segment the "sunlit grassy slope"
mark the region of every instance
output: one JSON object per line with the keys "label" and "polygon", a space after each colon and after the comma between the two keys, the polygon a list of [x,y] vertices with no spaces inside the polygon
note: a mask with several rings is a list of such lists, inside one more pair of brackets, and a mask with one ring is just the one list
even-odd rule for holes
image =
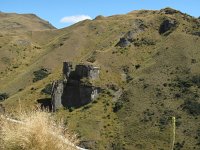
{"label": "sunlit grassy slope", "polygon": [[[177,123],[175,148],[184,150],[193,149],[199,149],[200,136],[199,135],[200,112],[199,89],[200,84],[199,80],[200,72],[200,40],[198,35],[200,24],[200,20],[172,9],[165,9],[158,11],[148,11],[146,10],[134,11],[124,15],[119,15],[108,17],[99,16],[92,20],[86,20],[69,27],[58,30],[47,28],[44,30],[38,27],[38,31],[30,31],[13,33],[13,31],[0,32],[0,92],[5,92],[10,94],[10,98],[4,101],[3,103],[8,111],[16,111],[18,104],[20,98],[22,106],[27,109],[36,105],[38,99],[44,99],[50,96],[40,93],[43,88],[54,80],[62,78],[62,61],[72,61],[76,63],[85,62],[92,59],[93,64],[101,67],[100,79],[95,82],[105,90],[95,102],[81,108],[71,111],[63,109],[56,113],[58,118],[64,118],[70,129],[74,130],[79,133],[82,141],[82,146],[94,149],[138,149],[152,150],[159,149],[168,150],[171,145],[171,117],[175,115]],[[176,21],[176,27],[165,35],[159,33],[159,29],[162,22],[166,19]],[[41,68],[45,68],[49,69],[51,73],[47,78],[33,83],[33,72]],[[132,32],[132,43],[125,47],[116,46],[122,37],[126,37],[129,32]],[[124,93],[118,98],[119,94],[109,85],[114,85]],[[113,112],[113,108],[118,105],[119,110]]]}

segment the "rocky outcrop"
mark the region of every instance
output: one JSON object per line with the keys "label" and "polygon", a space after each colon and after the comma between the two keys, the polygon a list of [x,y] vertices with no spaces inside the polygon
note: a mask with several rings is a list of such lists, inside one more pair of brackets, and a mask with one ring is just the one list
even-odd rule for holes
{"label": "rocky outcrop", "polygon": [[135,19],[137,20],[134,20],[133,24],[135,27],[131,30],[126,33],[122,38],[120,38],[119,42],[115,45],[121,47],[123,48],[124,47],[130,46],[128,45],[134,44],[135,40],[136,42],[137,36],[138,34],[144,31],[147,27],[143,21],[139,19]]}
{"label": "rocky outcrop", "polygon": [[81,65],[76,65],[75,72],[78,76],[79,79],[84,78],[86,78],[94,80],[98,78],[99,76],[99,67],[96,67],[92,65],[88,65],[80,64]]}
{"label": "rocky outcrop", "polygon": [[[135,41],[137,33],[136,31],[129,31],[123,36],[125,37],[120,38],[120,40],[116,45],[116,46],[123,47],[127,47],[128,46]],[[140,32],[139,30],[138,32]]]}
{"label": "rocky outcrop", "polygon": [[127,38],[123,37],[124,38],[120,38],[120,40],[116,45],[116,46],[125,47],[129,46],[131,43]]}
{"label": "rocky outcrop", "polygon": [[96,67],[92,65],[80,64],[79,64],[75,66],[70,62],[64,62],[63,65],[63,80],[61,81],[56,81],[53,83],[52,90],[52,106],[54,111],[59,108],[63,107],[67,107],[68,108],[73,107],[77,108],[89,103],[95,99],[98,95],[100,88],[95,86],[90,82],[99,78],[99,67]]}
{"label": "rocky outcrop", "polygon": [[174,20],[169,19],[165,19],[161,24],[159,29],[159,33],[165,35],[169,35],[172,31],[176,29],[177,25],[177,22]]}
{"label": "rocky outcrop", "polygon": [[73,72],[73,67],[71,62],[63,62],[63,76],[64,80],[65,80],[69,79],[69,75],[70,77],[72,70]]}
{"label": "rocky outcrop", "polygon": [[52,84],[52,95],[51,93],[52,101],[52,107],[54,111],[57,109],[62,107],[63,106],[62,104],[62,100],[63,90],[64,86],[63,81],[54,81]]}
{"label": "rocky outcrop", "polygon": [[75,70],[72,63],[70,62],[64,62],[63,65],[63,73],[64,79],[70,79],[79,80],[83,78],[87,78],[93,80],[97,79],[99,76],[99,67],[94,67],[96,66],[90,65],[80,64],[75,66]]}

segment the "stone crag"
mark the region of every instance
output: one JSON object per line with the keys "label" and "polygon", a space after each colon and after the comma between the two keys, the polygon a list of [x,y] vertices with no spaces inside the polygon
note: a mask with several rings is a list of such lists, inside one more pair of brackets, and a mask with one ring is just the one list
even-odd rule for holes
{"label": "stone crag", "polygon": [[97,97],[99,92],[100,87],[96,87],[90,82],[99,78],[99,71],[100,71],[99,67],[96,67],[92,65],[81,64],[77,65],[76,64],[75,68],[71,62],[64,62],[63,65],[63,80],[58,81],[54,81],[52,85],[52,95],[51,93],[52,99],[52,106],[54,111],[59,108],[63,107],[67,107],[68,108],[73,107],[75,108],[80,107],[89,103]]}
{"label": "stone crag", "polygon": [[159,29],[159,33],[162,35],[168,36],[166,35],[168,35],[177,28],[178,22],[177,24],[176,20],[169,19],[165,19],[161,24]]}

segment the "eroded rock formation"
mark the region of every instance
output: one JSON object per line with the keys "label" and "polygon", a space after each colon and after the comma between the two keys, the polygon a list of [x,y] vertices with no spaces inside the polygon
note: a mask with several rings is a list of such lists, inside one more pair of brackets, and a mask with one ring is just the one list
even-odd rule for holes
{"label": "eroded rock formation", "polygon": [[53,109],[54,111],[59,108],[64,107],[71,108],[69,107],[74,107],[76,108],[84,105],[89,103],[97,97],[99,92],[100,87],[96,87],[90,82],[99,78],[99,67],[96,67],[92,65],[81,64],[77,65],[76,64],[75,68],[71,62],[64,62],[63,65],[63,80],[61,81],[56,81],[53,83],[52,94],[52,103]]}
{"label": "eroded rock formation", "polygon": [[51,93],[52,101],[52,107],[54,111],[57,109],[62,107],[63,106],[62,104],[62,100],[63,90],[64,86],[63,81],[54,81],[52,84],[52,95]]}
{"label": "eroded rock formation", "polygon": [[169,19],[165,19],[161,24],[159,29],[159,33],[165,35],[169,35],[172,31],[176,29],[177,25],[177,22],[175,20]]}
{"label": "eroded rock formation", "polygon": [[136,42],[137,36],[138,34],[142,32],[144,32],[144,31],[147,27],[144,22],[143,20],[139,19],[135,19],[133,23],[134,27],[134,28],[129,31],[121,38],[120,38],[119,42],[115,45],[123,48],[128,46],[132,44],[134,44],[135,40]]}

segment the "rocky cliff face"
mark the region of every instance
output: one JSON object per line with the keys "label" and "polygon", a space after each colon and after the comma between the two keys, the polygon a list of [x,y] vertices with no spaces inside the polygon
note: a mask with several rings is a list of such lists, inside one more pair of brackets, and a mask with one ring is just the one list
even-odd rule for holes
{"label": "rocky cliff face", "polygon": [[54,111],[58,108],[61,108],[62,106],[62,98],[61,100],[63,93],[63,88],[64,84],[63,86],[63,81],[54,81],[52,84],[52,88],[53,86],[52,91],[52,95],[51,93],[52,101],[52,107]]}
{"label": "rocky cliff face", "polygon": [[87,78],[91,80],[94,80],[98,78],[99,76],[99,67],[96,67],[92,65],[80,64],[79,64],[74,67],[73,66],[72,62],[64,62],[63,65],[63,73],[64,79],[79,80],[83,78]]}
{"label": "rocky cliff face", "polygon": [[63,65],[63,80],[61,81],[56,81],[53,83],[52,94],[52,103],[53,109],[54,111],[59,108],[64,107],[70,108],[71,107],[79,107],[89,103],[97,97],[99,92],[99,88],[92,85],[90,81],[91,80],[95,80],[99,78],[99,67],[94,67],[96,66],[90,65],[80,64],[73,67],[73,64],[70,62],[64,62]]}
{"label": "rocky cliff face", "polygon": [[174,20],[167,19],[165,20],[164,20],[160,26],[159,32],[160,34],[169,35],[172,31],[176,29],[177,25],[177,22]]}

